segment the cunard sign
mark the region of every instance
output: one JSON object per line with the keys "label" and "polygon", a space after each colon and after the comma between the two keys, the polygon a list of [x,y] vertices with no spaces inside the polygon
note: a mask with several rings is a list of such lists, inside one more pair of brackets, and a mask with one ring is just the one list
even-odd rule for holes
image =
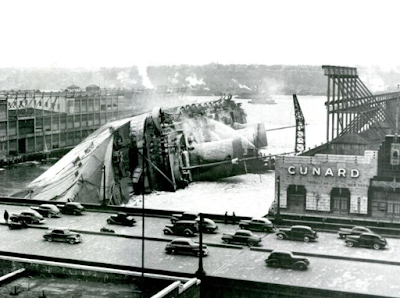
{"label": "cunard sign", "polygon": [[331,168],[327,168],[323,169],[320,167],[298,166],[300,167],[293,166],[289,166],[287,170],[289,174],[294,175],[304,175],[302,176],[310,175],[314,176],[335,177],[340,177],[347,178],[345,177],[357,178],[361,175],[358,169],[351,169],[339,168],[335,169]]}

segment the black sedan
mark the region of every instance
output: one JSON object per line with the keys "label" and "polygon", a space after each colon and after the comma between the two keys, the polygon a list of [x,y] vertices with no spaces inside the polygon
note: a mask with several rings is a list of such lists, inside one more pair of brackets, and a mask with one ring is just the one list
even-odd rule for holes
{"label": "black sedan", "polygon": [[[202,231],[206,233],[216,233],[218,229],[218,227],[214,221],[208,218],[204,218],[203,220],[202,229],[203,229]],[[199,218],[195,220],[199,223],[200,226],[200,220]]]}
{"label": "black sedan", "polygon": [[27,210],[25,211],[24,211],[19,214],[12,214],[10,218],[10,221],[15,222],[20,222],[18,223],[24,222],[28,224],[37,224],[44,223],[45,221],[42,215],[37,212],[34,210]]}
{"label": "black sedan", "polygon": [[241,229],[245,229],[253,231],[257,231],[270,232],[274,231],[274,226],[269,219],[265,218],[253,218],[249,220],[242,220],[239,222],[239,226]]}
{"label": "black sedan", "polygon": [[306,270],[310,264],[310,263],[308,259],[302,257],[294,256],[292,252],[288,251],[282,251],[274,250],[265,261],[266,265],[270,267],[274,267],[289,268],[300,270]]}
{"label": "black sedan", "polygon": [[85,210],[85,208],[78,202],[67,202],[63,205],[57,205],[57,206],[63,214],[78,215],[82,215]]}
{"label": "black sedan", "polygon": [[107,221],[108,224],[114,224],[127,226],[131,226],[135,225],[136,221],[134,217],[132,216],[127,216],[129,215],[123,212],[121,212],[116,215],[113,215],[108,218]]}
{"label": "black sedan", "polygon": [[[169,243],[167,244],[165,249],[167,253],[176,254],[176,253],[189,254],[193,254],[199,256],[200,254],[200,244],[198,243],[193,242],[193,240],[185,238],[176,238]],[[203,257],[204,256],[208,255],[209,252],[207,246],[203,245],[202,249],[203,253]]]}
{"label": "black sedan", "polygon": [[372,233],[364,233],[360,235],[357,235],[347,236],[345,242],[349,247],[358,246],[373,248],[377,250],[384,247],[388,245],[388,244],[385,238],[379,235]]}
{"label": "black sedan", "polygon": [[79,233],[71,232],[70,230],[61,228],[63,229],[55,229],[43,235],[44,239],[50,242],[55,241],[67,242],[71,244],[82,242],[82,238],[80,234]]}
{"label": "black sedan", "polygon": [[59,217],[61,213],[60,209],[55,205],[51,204],[42,204],[38,207],[36,207],[32,206],[31,209],[34,210],[40,214],[45,217],[51,218],[52,217]]}

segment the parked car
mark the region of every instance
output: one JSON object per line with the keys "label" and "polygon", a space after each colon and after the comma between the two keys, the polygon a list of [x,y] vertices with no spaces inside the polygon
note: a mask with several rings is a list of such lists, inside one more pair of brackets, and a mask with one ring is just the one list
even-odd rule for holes
{"label": "parked car", "polygon": [[222,241],[225,243],[234,243],[243,244],[251,246],[257,246],[261,244],[262,239],[258,236],[253,234],[251,231],[247,230],[239,230],[234,233],[224,233],[222,236]]}
{"label": "parked car", "polygon": [[109,224],[113,224],[129,226],[134,226],[136,222],[135,218],[133,216],[129,216],[128,214],[123,212],[119,212],[118,214],[110,216],[107,220],[108,225]]}
{"label": "parked car", "polygon": [[107,233],[115,233],[115,231],[106,227],[102,227],[100,230],[100,232]]}
{"label": "parked car", "polygon": [[265,261],[266,265],[272,267],[290,268],[300,270],[306,270],[310,264],[309,260],[306,258],[295,256],[294,256],[292,252],[288,251],[284,251],[274,250]]}
{"label": "parked car", "polygon": [[280,228],[276,234],[278,238],[278,239],[282,240],[284,239],[299,240],[303,240],[304,242],[308,242],[314,240],[318,238],[317,232],[312,229],[312,228],[308,226],[303,226],[298,225],[288,228]]}
{"label": "parked car", "polygon": [[82,242],[82,238],[80,234],[78,233],[72,232],[68,229],[64,228],[59,228],[61,229],[55,229],[43,235],[44,239],[50,242],[55,241],[68,242],[71,244]]}
{"label": "parked car", "polygon": [[64,214],[78,215],[82,215],[85,209],[79,202],[67,202],[63,205],[57,205],[57,206],[61,211]]}
{"label": "parked car", "polygon": [[185,212],[181,214],[172,214],[171,219],[171,223],[174,223],[179,220],[197,220],[195,219],[199,218],[199,213],[193,212]]}
{"label": "parked car", "polygon": [[12,214],[10,217],[10,221],[15,222],[24,222],[28,224],[37,224],[46,222],[42,215],[37,212],[34,210],[28,210],[24,211],[19,214]]}
{"label": "parked car", "polygon": [[346,236],[353,235],[359,235],[363,233],[373,233],[371,230],[365,227],[361,226],[354,226],[354,227],[350,229],[348,228],[340,228],[338,232],[339,237],[342,238],[346,238]]}
{"label": "parked car", "polygon": [[[202,223],[203,232],[208,233],[215,233],[218,229],[218,227],[214,221],[208,218],[203,218],[203,225]],[[200,220],[199,218],[195,220],[198,222],[199,226],[200,224]]]}
{"label": "parked car", "polygon": [[[193,242],[193,240],[186,238],[178,238],[171,241],[171,242],[167,244],[165,249],[167,253],[175,254],[176,253],[189,254],[193,254],[199,256],[200,256],[200,244],[198,243]],[[203,256],[207,256],[209,252],[206,244],[202,246]]]}
{"label": "parked car", "polygon": [[166,225],[163,231],[165,235],[170,235],[172,234],[177,235],[194,236],[198,231],[198,222],[194,220],[179,220],[181,221],[177,221],[173,224],[170,224]]}
{"label": "parked car", "polygon": [[20,221],[22,222],[10,222],[9,221],[8,226],[10,230],[17,229],[23,229],[28,228],[28,226],[26,222],[24,221]]}
{"label": "parked car", "polygon": [[377,250],[381,248],[386,247],[388,244],[385,238],[379,235],[372,233],[362,233],[364,234],[347,236],[345,242],[349,247],[357,246],[368,247],[373,248]]}
{"label": "parked car", "polygon": [[43,204],[38,207],[32,206],[30,207],[31,209],[36,211],[42,215],[42,216],[50,218],[53,217],[58,217],[61,215],[61,211],[60,210],[56,205],[50,204]]}
{"label": "parked car", "polygon": [[242,220],[239,222],[239,226],[241,229],[245,229],[253,231],[273,232],[274,230],[274,226],[270,220],[266,218],[253,218],[250,220]]}

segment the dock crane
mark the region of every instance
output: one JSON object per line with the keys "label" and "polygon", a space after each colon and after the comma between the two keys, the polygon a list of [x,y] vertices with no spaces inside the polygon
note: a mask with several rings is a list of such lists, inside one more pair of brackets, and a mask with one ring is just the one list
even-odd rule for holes
{"label": "dock crane", "polygon": [[296,94],[293,94],[293,99],[295,116],[296,126],[295,150],[296,155],[302,152],[306,149],[305,138],[305,120],[299,103]]}

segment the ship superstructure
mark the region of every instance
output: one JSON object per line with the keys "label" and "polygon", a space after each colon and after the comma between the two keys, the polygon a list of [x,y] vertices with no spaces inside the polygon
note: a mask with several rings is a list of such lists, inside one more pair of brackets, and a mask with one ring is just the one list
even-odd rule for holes
{"label": "ship superstructure", "polygon": [[258,147],[267,146],[266,134],[262,123],[247,127],[245,111],[228,96],[218,100],[165,109],[155,107],[151,112],[113,122],[105,125],[89,136],[46,172],[32,182],[28,187],[29,197],[50,200],[75,201],[109,204],[120,204],[126,202],[132,194],[148,193],[154,190],[164,190],[171,191],[186,187],[191,181],[214,180],[243,173],[251,169],[251,163],[259,160]]}

